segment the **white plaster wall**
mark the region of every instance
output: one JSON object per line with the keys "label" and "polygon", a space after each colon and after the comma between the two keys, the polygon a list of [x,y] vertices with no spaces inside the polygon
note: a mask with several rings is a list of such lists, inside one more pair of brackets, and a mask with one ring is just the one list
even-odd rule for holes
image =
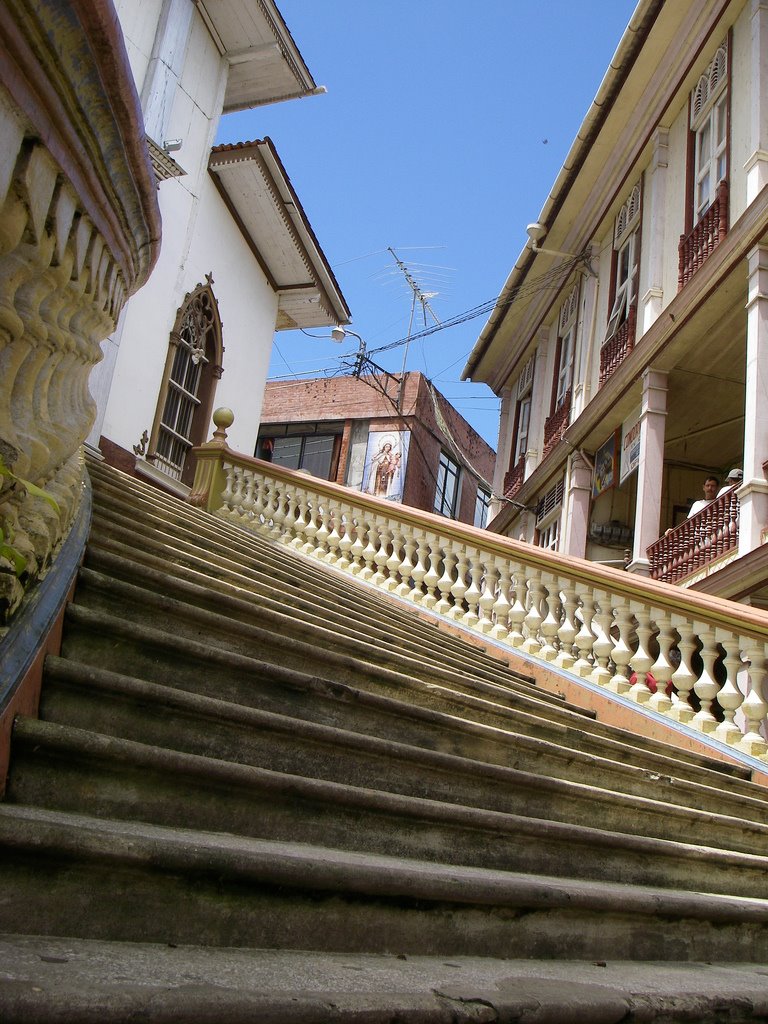
{"label": "white plaster wall", "polygon": [[678,271],[679,265],[678,248],[680,237],[685,230],[687,179],[688,106],[686,102],[670,126],[669,137],[666,199],[664,215],[666,225],[663,270],[663,304],[665,308],[676,295],[678,290]]}
{"label": "white plaster wall", "polygon": [[745,165],[752,152],[751,127],[750,123],[751,113],[752,70],[751,43],[751,5],[747,4],[733,27],[731,59],[732,63],[730,183],[729,203],[730,209],[729,223],[733,223],[745,211],[747,203],[747,183]]}
{"label": "white plaster wall", "polygon": [[164,0],[115,0],[115,7],[121,26],[131,67],[138,92],[141,93],[146,72],[152,53],[155,36]]}

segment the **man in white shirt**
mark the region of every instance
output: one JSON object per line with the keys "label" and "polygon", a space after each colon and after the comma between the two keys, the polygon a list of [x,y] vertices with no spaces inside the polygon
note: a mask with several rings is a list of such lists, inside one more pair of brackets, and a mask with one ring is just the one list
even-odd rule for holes
{"label": "man in white shirt", "polygon": [[703,486],[704,498],[694,502],[689,511],[687,518],[691,518],[707,506],[718,496],[719,486],[719,479],[713,476],[708,476],[705,481]]}
{"label": "man in white shirt", "polygon": [[717,495],[718,497],[738,484],[741,484],[743,480],[743,471],[737,468],[733,468],[727,475],[724,485],[719,490]]}

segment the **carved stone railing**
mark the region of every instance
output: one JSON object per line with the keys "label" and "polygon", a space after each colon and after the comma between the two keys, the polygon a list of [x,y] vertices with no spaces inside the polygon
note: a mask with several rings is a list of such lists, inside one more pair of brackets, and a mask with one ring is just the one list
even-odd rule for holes
{"label": "carved stone railing", "polygon": [[524,481],[525,465],[525,456],[521,456],[516,465],[510,471],[506,473],[504,480],[504,497],[511,498],[515,495],[522,485]]}
{"label": "carved stone railing", "polygon": [[634,348],[636,332],[636,306],[632,305],[629,310],[627,318],[619,327],[611,338],[602,345],[600,356],[599,387],[602,387],[626,357]]}
{"label": "carved stone railing", "polygon": [[[0,460],[7,471],[0,478],[0,523],[4,537],[19,557],[0,559],[0,626],[21,603],[25,592],[46,570],[73,522],[83,490],[84,468],[79,449],[94,420],[94,405],[88,391],[89,372],[101,356],[100,342],[114,329],[125,299],[145,281],[158,253],[160,226],[155,183],[146,149],[140,109],[115,11],[108,0],[5,0],[0,6],[0,228]],[[36,495],[23,481],[41,487],[56,503]]]}
{"label": "carved stone railing", "polygon": [[[421,607],[637,702],[749,754],[768,761],[764,729],[768,708],[762,692],[768,654],[768,614],[581,560],[560,555],[366,495],[230,451],[223,428],[231,422],[231,414],[218,422],[217,440],[194,451],[199,461],[192,499],[216,515],[262,534]],[[656,682],[653,693],[645,681],[650,672]]]}
{"label": "carved stone railing", "polygon": [[703,568],[738,547],[740,501],[734,487],[717,498],[696,514],[662,537],[647,549],[652,578],[671,583],[676,583]]}
{"label": "carved stone railing", "polygon": [[680,236],[679,256],[678,291],[687,283],[727,234],[728,226],[728,185],[726,181],[720,181],[715,199],[689,234]]}
{"label": "carved stone railing", "polygon": [[542,459],[547,457],[561,439],[569,424],[572,394],[571,388],[566,393],[560,407],[545,420]]}

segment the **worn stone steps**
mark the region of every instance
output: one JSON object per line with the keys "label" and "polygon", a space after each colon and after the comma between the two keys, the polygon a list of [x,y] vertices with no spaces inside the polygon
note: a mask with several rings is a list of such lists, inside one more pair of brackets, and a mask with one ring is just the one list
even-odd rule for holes
{"label": "worn stone steps", "polygon": [[[189,943],[204,946],[236,946],[408,954],[558,959],[713,960],[758,963],[768,955],[768,904],[765,900],[553,877],[440,864],[405,858],[343,851],[304,843],[271,841],[128,821],[100,820],[81,814],[5,805],[0,806],[0,840],[6,852],[0,864],[4,931],[138,942]],[[43,870],[48,885],[38,884]]]}
{"label": "worn stone steps", "polygon": [[[499,651],[493,658],[480,646],[434,628],[434,624],[383,598],[381,594],[361,587],[343,574],[331,573],[287,547],[274,545],[257,534],[249,533],[225,521],[213,518],[202,524],[195,511],[154,492],[140,481],[131,481],[130,501],[124,490],[106,482],[100,486],[106,515],[97,507],[91,538],[93,548],[100,544],[125,553],[126,546],[134,559],[145,559],[148,548],[159,553],[162,564],[176,571],[201,571],[206,581],[233,576],[239,589],[250,589],[268,604],[273,599],[278,607],[300,610],[302,618],[322,612],[323,618],[337,623],[342,629],[354,629],[359,621],[381,641],[407,645],[418,638],[423,651],[432,651],[444,661],[450,651],[455,667],[466,666],[474,675],[487,673],[509,677],[509,671]],[[135,542],[137,526],[143,529],[142,546],[137,552]],[[532,684],[531,676],[516,669],[513,675]],[[382,614],[386,620],[386,627],[382,627]]]}
{"label": "worn stone steps", "polygon": [[[603,825],[619,831],[637,825],[625,807],[639,806],[660,812],[662,830],[652,834],[679,838],[679,812],[685,817],[693,803],[699,811],[732,817],[736,806],[732,794],[722,794],[717,777],[691,782],[569,749],[515,733],[473,723],[438,712],[416,709],[406,703],[357,692],[323,694],[306,681],[313,704],[331,705],[312,721],[164,686],[58,658],[49,658],[40,714],[48,720],[177,750],[368,787],[381,786],[396,792],[531,814],[592,823],[598,814]],[[766,795],[753,786],[751,795],[740,796],[737,821],[766,822]],[[608,804],[613,808],[611,820],[604,817]],[[581,809],[577,820],[567,808]]]}

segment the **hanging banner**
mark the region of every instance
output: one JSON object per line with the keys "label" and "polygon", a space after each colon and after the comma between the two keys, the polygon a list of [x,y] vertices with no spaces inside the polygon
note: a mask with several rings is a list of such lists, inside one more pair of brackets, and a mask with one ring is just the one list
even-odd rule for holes
{"label": "hanging banner", "polygon": [[624,483],[627,478],[638,468],[640,457],[640,428],[641,411],[639,407],[636,412],[625,421],[622,426],[620,468],[620,484]]}
{"label": "hanging banner", "polygon": [[616,486],[618,473],[618,458],[620,435],[617,429],[597,451],[595,455],[595,467],[593,481],[592,496],[596,498],[605,491]]}

